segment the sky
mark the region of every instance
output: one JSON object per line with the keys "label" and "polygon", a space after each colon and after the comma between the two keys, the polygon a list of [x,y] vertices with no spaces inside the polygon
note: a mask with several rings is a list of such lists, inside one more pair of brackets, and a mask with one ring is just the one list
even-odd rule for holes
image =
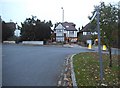
{"label": "sky", "polygon": [[42,21],[44,20],[48,21],[51,20],[54,25],[57,22],[61,22],[62,20],[62,11],[61,7],[63,7],[64,11],[64,21],[71,22],[75,23],[77,28],[84,26],[89,22],[88,16],[93,15],[90,13],[94,10],[94,6],[97,5],[99,5],[101,1],[104,1],[107,5],[108,3],[117,4],[118,0],[0,0],[0,15],[3,21],[4,20],[6,22],[11,22],[9,21],[17,22],[20,27],[20,23],[25,21],[25,19],[31,17],[31,15],[35,16]]}

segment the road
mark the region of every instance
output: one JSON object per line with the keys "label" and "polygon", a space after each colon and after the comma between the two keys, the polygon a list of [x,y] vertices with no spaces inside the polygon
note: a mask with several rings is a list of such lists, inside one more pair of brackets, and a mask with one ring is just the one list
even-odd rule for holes
{"label": "road", "polygon": [[58,46],[36,46],[18,45],[10,45],[6,44],[2,46],[3,53],[2,54],[2,59],[3,57],[2,64],[3,67],[2,71],[3,73],[2,78],[3,86],[57,86],[57,82],[62,69],[63,69],[64,60],[68,55],[81,52],[85,52],[88,50],[86,49],[74,47],[70,48]]}

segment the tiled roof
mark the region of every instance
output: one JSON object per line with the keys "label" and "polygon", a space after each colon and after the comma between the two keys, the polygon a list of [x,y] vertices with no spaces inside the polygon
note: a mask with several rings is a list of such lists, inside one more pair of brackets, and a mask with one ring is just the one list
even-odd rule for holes
{"label": "tiled roof", "polygon": [[81,31],[86,32],[92,31],[96,31],[96,26],[90,23],[88,23],[88,24],[84,26],[81,30]]}
{"label": "tiled roof", "polygon": [[69,22],[62,22],[64,23],[60,23],[65,27],[65,30],[70,31],[76,31],[78,30],[74,27],[77,26],[73,23],[71,22],[67,23]]}

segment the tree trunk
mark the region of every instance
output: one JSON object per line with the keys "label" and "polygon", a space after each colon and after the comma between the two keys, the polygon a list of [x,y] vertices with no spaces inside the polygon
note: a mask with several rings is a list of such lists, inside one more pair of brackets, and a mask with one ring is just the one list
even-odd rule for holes
{"label": "tree trunk", "polygon": [[112,67],[112,56],[111,51],[111,47],[109,47],[109,59],[110,57],[109,67]]}

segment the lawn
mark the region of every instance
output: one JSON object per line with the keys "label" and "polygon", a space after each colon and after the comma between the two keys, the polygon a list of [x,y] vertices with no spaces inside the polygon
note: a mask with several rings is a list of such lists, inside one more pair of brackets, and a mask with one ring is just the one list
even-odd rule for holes
{"label": "lawn", "polygon": [[[101,85],[100,76],[100,70],[99,61],[99,57],[98,53],[90,52],[85,52],[87,53],[82,53],[76,54],[73,58],[73,65],[75,73],[75,75],[78,87],[79,86],[99,86]],[[108,54],[104,54],[102,55],[103,61],[103,71],[104,71],[103,75],[104,73],[103,78],[103,83],[107,85],[108,86],[118,86],[119,83],[118,74],[120,70],[120,68],[118,64],[118,55],[112,55],[113,65],[114,66],[110,68],[109,65],[109,58]]]}

